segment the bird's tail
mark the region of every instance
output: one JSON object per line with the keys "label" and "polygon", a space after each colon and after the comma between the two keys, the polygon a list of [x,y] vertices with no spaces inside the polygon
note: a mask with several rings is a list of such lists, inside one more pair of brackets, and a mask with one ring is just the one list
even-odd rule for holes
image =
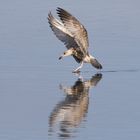
{"label": "bird's tail", "polygon": [[96,60],[98,59],[93,58],[95,57],[90,56],[90,62],[92,66],[98,69],[102,69],[102,65]]}

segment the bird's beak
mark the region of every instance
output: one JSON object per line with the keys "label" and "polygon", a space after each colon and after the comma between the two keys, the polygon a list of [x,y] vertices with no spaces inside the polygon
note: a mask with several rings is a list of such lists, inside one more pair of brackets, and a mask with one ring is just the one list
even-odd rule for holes
{"label": "bird's beak", "polygon": [[59,59],[60,60],[64,57],[60,56]]}

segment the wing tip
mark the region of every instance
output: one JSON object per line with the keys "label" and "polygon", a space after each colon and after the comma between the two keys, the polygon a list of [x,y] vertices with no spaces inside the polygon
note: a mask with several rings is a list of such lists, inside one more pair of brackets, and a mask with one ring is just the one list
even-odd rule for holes
{"label": "wing tip", "polygon": [[57,10],[57,13],[61,20],[70,16],[71,16],[71,14],[62,8],[58,7],[57,6],[56,12]]}
{"label": "wing tip", "polygon": [[48,19],[48,22],[50,25],[51,28],[53,23],[54,18],[51,12],[52,11],[49,11],[47,19]]}
{"label": "wing tip", "polygon": [[54,29],[52,28],[53,26],[53,14],[52,16],[51,11],[49,11],[47,19],[48,19],[48,22],[52,30]]}
{"label": "wing tip", "polygon": [[56,10],[58,12],[63,11],[65,10],[59,7],[58,6]]}
{"label": "wing tip", "polygon": [[49,10],[48,17],[47,16],[48,20],[52,18],[51,10],[50,12]]}

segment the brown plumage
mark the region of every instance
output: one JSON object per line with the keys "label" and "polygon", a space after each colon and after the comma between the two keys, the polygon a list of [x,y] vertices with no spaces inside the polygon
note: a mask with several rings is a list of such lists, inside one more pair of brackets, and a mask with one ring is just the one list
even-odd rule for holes
{"label": "brown plumage", "polygon": [[73,16],[65,10],[61,8],[57,8],[57,13],[61,21],[58,20],[52,16],[51,11],[48,15],[48,21],[52,30],[58,39],[62,41],[65,45],[67,49],[59,58],[60,59],[66,56],[72,55],[78,63],[82,63],[81,64],[74,72],[78,72],[81,67],[82,69],[83,63],[91,63],[92,65],[93,66],[98,69],[102,69],[102,65],[91,55],[88,52],[89,43],[88,42],[88,35],[86,30],[82,24]]}
{"label": "brown plumage", "polygon": [[[85,80],[82,79],[84,78],[78,78],[78,80],[71,86],[64,85],[62,84],[60,85],[60,89],[66,94],[65,98],[58,103],[57,104],[52,111],[49,117],[49,134],[52,135],[59,131],[59,135],[64,136],[68,139],[68,138],[72,138],[73,131],[74,133],[76,129],[85,119],[83,118],[85,118],[88,111],[89,103],[89,90],[97,85],[102,78],[102,74],[98,74],[100,73],[96,74],[89,79]],[[57,130],[55,129],[58,128]]]}

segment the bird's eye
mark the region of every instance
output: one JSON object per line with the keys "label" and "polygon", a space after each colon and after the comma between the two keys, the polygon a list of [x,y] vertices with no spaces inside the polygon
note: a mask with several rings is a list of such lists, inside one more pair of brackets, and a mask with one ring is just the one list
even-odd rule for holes
{"label": "bird's eye", "polygon": [[64,51],[64,56],[66,54]]}

